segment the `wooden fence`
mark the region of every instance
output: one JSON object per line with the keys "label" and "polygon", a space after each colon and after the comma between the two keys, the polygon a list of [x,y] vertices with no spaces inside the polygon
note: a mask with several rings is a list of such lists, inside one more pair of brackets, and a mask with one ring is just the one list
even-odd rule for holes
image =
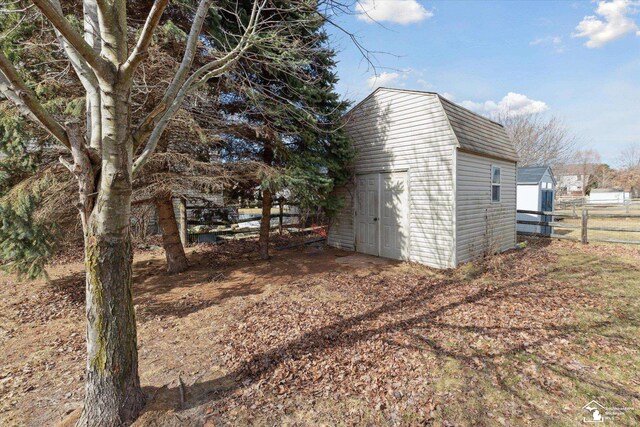
{"label": "wooden fence", "polygon": [[593,212],[605,212],[631,214],[640,213],[640,199],[627,199],[621,202],[617,199],[590,201],[588,197],[577,197],[557,196],[554,205],[555,210],[564,212],[568,211],[578,215],[582,209],[587,209]]}
{"label": "wooden fence", "polygon": [[[187,231],[187,244],[213,242],[224,236],[234,236],[248,234],[257,234],[260,230],[256,227],[243,227],[243,224],[254,222],[259,222],[262,217],[261,213],[243,218],[236,219],[232,224],[227,224],[204,231]],[[279,230],[279,233],[282,234],[284,228],[291,227],[298,227],[301,217],[300,213],[287,213],[281,212],[279,213],[270,215],[272,223],[270,228]],[[284,223],[284,218],[298,218],[294,223]],[[278,225],[273,225],[273,219],[278,219]]]}
{"label": "wooden fence", "polygon": [[517,214],[525,214],[538,216],[541,220],[536,221],[530,220],[518,219],[516,223],[533,226],[550,227],[551,233],[540,233],[517,231],[522,235],[536,235],[546,237],[578,241],[583,243],[594,242],[601,242],[631,244],[640,244],[640,214],[612,213],[597,213],[591,212],[587,208],[575,213],[569,212],[552,212],[521,210],[517,210]]}

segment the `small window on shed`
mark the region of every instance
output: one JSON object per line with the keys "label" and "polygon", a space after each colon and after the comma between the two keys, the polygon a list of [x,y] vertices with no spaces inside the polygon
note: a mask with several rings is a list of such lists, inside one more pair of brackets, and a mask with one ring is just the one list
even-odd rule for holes
{"label": "small window on shed", "polygon": [[491,166],[491,192],[492,202],[500,202],[501,194],[501,168],[497,166]]}

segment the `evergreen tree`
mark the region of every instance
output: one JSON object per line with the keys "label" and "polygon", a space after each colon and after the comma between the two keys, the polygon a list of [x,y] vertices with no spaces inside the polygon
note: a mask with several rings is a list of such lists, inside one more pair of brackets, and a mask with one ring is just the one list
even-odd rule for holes
{"label": "evergreen tree", "polygon": [[354,154],[343,127],[343,116],[348,106],[335,91],[337,78],[333,70],[335,66],[335,52],[329,47],[327,34],[322,28],[323,21],[315,12],[316,2],[308,2],[305,7],[292,7],[292,2],[284,1],[281,9],[288,10],[287,14],[280,14],[278,18],[290,23],[296,38],[289,41],[302,44],[305,48],[293,50],[291,59],[285,64],[269,60],[273,50],[282,50],[288,41],[280,40],[284,45],[275,45],[267,39],[264,43],[257,43],[235,72],[226,77],[222,83],[220,118],[225,143],[221,152],[228,161],[249,160],[261,162],[255,183],[261,192],[262,204],[262,217],[260,231],[260,250],[262,259],[268,258],[270,216],[274,194],[281,190],[288,194],[288,200],[303,207],[321,207],[330,215],[338,209],[340,201],[331,194],[336,185],[342,185],[350,176],[350,162]]}
{"label": "evergreen tree", "polygon": [[2,268],[19,276],[25,276],[32,279],[43,275],[46,277],[45,265],[48,259],[53,253],[54,248],[53,241],[53,231],[50,224],[34,220],[34,214],[40,201],[40,188],[32,192],[20,193],[18,197],[12,200],[0,202],[0,251],[3,261]]}

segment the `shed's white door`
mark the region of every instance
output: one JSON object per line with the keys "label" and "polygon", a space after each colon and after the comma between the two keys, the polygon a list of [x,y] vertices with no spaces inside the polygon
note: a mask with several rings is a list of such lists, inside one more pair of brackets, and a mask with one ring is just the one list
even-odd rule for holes
{"label": "shed's white door", "polygon": [[381,209],[380,228],[381,232],[380,251],[380,256],[396,259],[403,259],[405,253],[405,246],[407,242],[406,223],[406,211],[408,200],[407,182],[405,173],[389,173],[387,174],[381,174],[380,180],[381,196]]}
{"label": "shed's white door", "polygon": [[356,250],[368,254],[396,259],[402,259],[406,258],[408,238],[407,231],[407,214],[408,198],[407,179],[405,173],[384,173],[378,174],[359,175],[357,179],[356,232]]}
{"label": "shed's white door", "polygon": [[357,251],[378,256],[379,234],[378,220],[379,204],[379,174],[371,174],[369,175],[360,175],[357,179],[357,204],[356,208],[357,230],[357,242],[356,247]]}

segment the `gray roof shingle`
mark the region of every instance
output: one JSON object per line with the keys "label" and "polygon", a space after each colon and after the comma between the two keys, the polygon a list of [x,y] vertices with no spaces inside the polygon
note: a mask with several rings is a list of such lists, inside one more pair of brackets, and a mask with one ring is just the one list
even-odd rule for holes
{"label": "gray roof shingle", "polygon": [[499,157],[516,162],[518,158],[513,142],[511,141],[502,125],[454,103],[439,95],[440,100],[461,148],[473,152],[486,155]]}
{"label": "gray roof shingle", "polygon": [[549,166],[530,166],[528,167],[519,167],[517,173],[517,184],[538,184],[542,179],[545,173],[549,168]]}

